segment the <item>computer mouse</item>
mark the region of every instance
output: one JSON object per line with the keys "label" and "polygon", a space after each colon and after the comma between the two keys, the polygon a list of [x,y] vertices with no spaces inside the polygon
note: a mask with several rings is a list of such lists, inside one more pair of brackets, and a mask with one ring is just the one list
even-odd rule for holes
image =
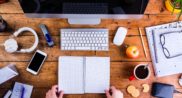
{"label": "computer mouse", "polygon": [[123,42],[127,34],[127,28],[123,27],[119,27],[117,30],[117,31],[113,40],[113,43],[118,46],[122,45]]}
{"label": "computer mouse", "polygon": [[179,83],[181,87],[182,85],[182,79],[179,79]]}
{"label": "computer mouse", "polygon": [[182,75],[179,80],[179,83],[181,87],[182,85]]}

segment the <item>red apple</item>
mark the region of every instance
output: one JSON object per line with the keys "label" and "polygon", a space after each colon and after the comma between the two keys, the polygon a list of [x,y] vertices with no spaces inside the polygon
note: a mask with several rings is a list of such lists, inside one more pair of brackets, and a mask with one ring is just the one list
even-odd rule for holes
{"label": "red apple", "polygon": [[126,53],[127,57],[132,58],[137,58],[139,55],[139,49],[135,46],[129,46],[128,48],[127,46]]}

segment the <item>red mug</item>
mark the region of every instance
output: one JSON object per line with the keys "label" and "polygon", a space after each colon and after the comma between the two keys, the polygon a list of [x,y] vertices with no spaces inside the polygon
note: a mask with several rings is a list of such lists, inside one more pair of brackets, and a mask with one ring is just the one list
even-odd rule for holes
{"label": "red mug", "polygon": [[[136,80],[145,80],[149,78],[150,74],[150,68],[145,64],[140,64],[136,66],[133,71],[130,77],[129,78],[130,81],[138,79]],[[146,68],[146,66],[147,66],[147,67]]]}

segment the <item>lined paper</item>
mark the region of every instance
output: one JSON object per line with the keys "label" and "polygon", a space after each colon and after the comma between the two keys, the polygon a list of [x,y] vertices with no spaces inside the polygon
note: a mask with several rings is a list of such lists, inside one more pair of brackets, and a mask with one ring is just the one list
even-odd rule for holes
{"label": "lined paper", "polygon": [[110,79],[110,59],[107,57],[86,57],[86,70],[85,74],[86,72],[85,79],[85,93],[104,93],[104,90],[109,89]]}
{"label": "lined paper", "polygon": [[60,57],[59,60],[59,72],[58,70],[59,74],[59,91],[62,90],[64,90],[64,93],[67,94],[82,94],[84,93],[83,78],[83,57]]}

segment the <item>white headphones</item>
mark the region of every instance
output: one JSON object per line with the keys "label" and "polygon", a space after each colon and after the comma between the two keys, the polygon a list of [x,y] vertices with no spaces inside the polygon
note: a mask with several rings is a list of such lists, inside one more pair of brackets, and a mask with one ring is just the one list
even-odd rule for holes
{"label": "white headphones", "polygon": [[20,33],[27,31],[31,32],[34,36],[35,37],[35,41],[32,47],[31,47],[27,49],[20,49],[18,52],[18,44],[16,40],[12,38],[9,39],[5,41],[4,45],[6,52],[11,53],[16,53],[14,52],[23,53],[29,53],[34,51],[38,45],[39,40],[38,37],[37,33],[31,28],[27,27],[25,27],[18,29],[15,33],[14,31],[13,37],[17,37]]}

